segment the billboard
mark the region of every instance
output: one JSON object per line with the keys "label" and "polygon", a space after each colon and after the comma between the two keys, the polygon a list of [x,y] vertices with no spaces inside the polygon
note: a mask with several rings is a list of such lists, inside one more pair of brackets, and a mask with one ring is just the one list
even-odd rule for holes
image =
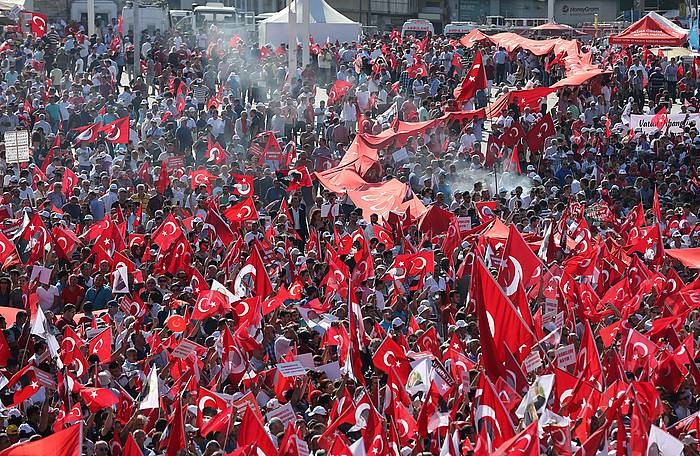
{"label": "billboard", "polygon": [[598,0],[582,1],[584,0],[560,0],[555,2],[555,21],[561,23],[571,25],[575,25],[583,23],[593,23],[597,13],[599,22],[611,22],[615,20],[618,15],[618,11],[617,2],[613,2]]}

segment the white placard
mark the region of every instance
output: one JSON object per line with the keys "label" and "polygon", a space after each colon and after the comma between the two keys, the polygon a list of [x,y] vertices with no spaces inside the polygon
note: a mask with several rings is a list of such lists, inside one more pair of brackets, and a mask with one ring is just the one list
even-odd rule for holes
{"label": "white placard", "polygon": [[318,372],[322,372],[326,374],[326,375],[331,381],[335,381],[341,377],[341,372],[339,362],[335,360],[335,362],[330,363],[316,367],[314,371]]}
{"label": "white placard", "polygon": [[554,319],[554,323],[557,329],[558,328],[562,328],[564,324],[564,311],[557,313]]}
{"label": "white placard", "polygon": [[[630,127],[633,131],[639,128],[645,133],[649,133],[659,131],[665,132],[668,126],[664,125],[660,130],[653,122],[654,115],[638,115],[634,114],[630,116]],[[700,114],[687,114],[668,114],[669,132],[674,133],[681,133],[684,131],[684,127],[689,126],[691,121],[695,121],[697,123],[700,118]]]}
{"label": "white placard", "polygon": [[300,354],[294,357],[294,361],[298,361],[307,369],[313,370],[316,367],[313,358],[313,354],[309,353],[303,353],[305,354]]}
{"label": "white placard", "polygon": [[187,357],[191,354],[196,353],[197,349],[199,348],[203,349],[204,347],[188,339],[183,339],[177,347],[172,351],[172,356],[178,358],[183,359]]}
{"label": "white placard", "polygon": [[460,231],[463,232],[467,231],[471,229],[471,217],[457,217],[457,220]]}
{"label": "white placard", "polygon": [[30,277],[30,284],[37,280],[38,280],[40,284],[49,284],[52,271],[52,269],[46,268],[42,266],[38,265],[32,265],[32,271]]}
{"label": "white placard", "polygon": [[555,353],[557,360],[557,366],[562,369],[565,369],[569,366],[576,363],[577,356],[576,358],[575,348],[573,344],[568,345],[563,347],[558,348]]}
{"label": "white placard", "polygon": [[405,147],[395,151],[392,155],[392,157],[395,163],[400,163],[404,161],[407,161],[409,157],[408,152]]}
{"label": "white placard", "polygon": [[523,364],[527,373],[530,373],[542,366],[542,362],[540,358],[539,352],[536,350],[534,350],[524,359]]}
{"label": "white placard", "polygon": [[279,418],[286,429],[288,422],[295,421],[296,417],[295,411],[290,403],[288,403],[271,411],[266,414],[266,417],[268,421],[272,418]]}
{"label": "white placard", "polygon": [[9,164],[30,162],[29,137],[29,132],[25,130],[16,130],[14,131],[9,131],[4,134],[6,161]]}
{"label": "white placard", "polygon": [[545,299],[543,314],[553,313],[557,312],[558,308],[558,302],[555,300],[549,299]]}
{"label": "white placard", "polygon": [[293,361],[291,362],[281,363],[276,365],[277,369],[280,374],[286,378],[294,377],[298,376],[305,375],[306,370],[300,361]]}

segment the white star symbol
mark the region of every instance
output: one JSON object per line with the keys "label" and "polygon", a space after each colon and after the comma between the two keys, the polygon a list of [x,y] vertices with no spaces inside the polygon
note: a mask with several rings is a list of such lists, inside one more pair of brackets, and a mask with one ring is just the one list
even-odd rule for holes
{"label": "white star symbol", "polygon": [[34,382],[31,382],[30,386],[35,389],[38,389],[39,388],[39,384],[37,382],[33,381]]}
{"label": "white star symbol", "polygon": [[93,399],[97,397],[97,393],[96,391],[92,391],[90,394],[90,397],[93,398]]}
{"label": "white star symbol", "polygon": [[470,82],[474,82],[475,81],[475,77],[473,76],[469,76],[469,78],[468,78]]}

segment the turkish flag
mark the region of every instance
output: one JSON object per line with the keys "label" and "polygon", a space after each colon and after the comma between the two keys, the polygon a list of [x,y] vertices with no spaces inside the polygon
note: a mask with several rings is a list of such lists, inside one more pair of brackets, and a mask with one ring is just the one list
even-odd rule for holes
{"label": "turkish flag", "polygon": [[30,29],[31,33],[35,35],[39,38],[43,37],[47,32],[47,21],[48,17],[46,15],[34,12],[31,12],[30,25]]}
{"label": "turkish flag", "polygon": [[101,124],[99,122],[84,126],[73,129],[78,132],[78,133],[74,140],[76,142],[81,142],[93,143],[98,139],[99,133],[101,130]]}
{"label": "turkish flag", "polygon": [[89,342],[89,355],[97,355],[101,363],[107,363],[111,361],[112,347],[111,349],[112,339],[111,328],[107,328]]}
{"label": "turkish flag", "polygon": [[83,387],[79,392],[82,399],[85,404],[92,413],[95,413],[99,411],[113,406],[119,404],[119,398],[110,388],[101,388]]}
{"label": "turkish flag", "polygon": [[300,189],[304,187],[311,187],[313,184],[308,170],[305,165],[301,167],[293,168],[286,175],[291,179],[286,189],[290,192]]}
{"label": "turkish flag", "polygon": [[37,440],[27,441],[8,448],[0,452],[0,456],[28,456],[44,454],[48,454],[58,456],[81,456],[82,452],[82,426],[78,424]]}
{"label": "turkish flag", "polygon": [[511,148],[517,143],[526,135],[522,127],[519,123],[515,122],[504,132],[501,138],[504,145]]}
{"label": "turkish flag", "polygon": [[0,231],[0,263],[4,264],[7,260],[14,256],[19,261],[19,257],[15,245]]}
{"label": "turkish flag", "polygon": [[158,180],[156,183],[156,189],[158,193],[163,194],[165,193],[170,183],[170,179],[168,174],[166,162],[165,164],[164,160],[161,164],[161,167]]}
{"label": "turkish flag", "polygon": [[[264,298],[273,293],[273,289],[266,269],[257,248],[252,248],[248,258],[236,277],[234,286],[236,287],[235,291],[236,295],[240,297],[253,295]],[[252,276],[252,280],[248,279],[248,276]]]}
{"label": "turkish flag", "polygon": [[233,185],[232,192],[235,195],[244,196],[244,197],[252,195],[254,188],[254,179],[252,175],[247,175],[231,174],[231,176],[235,182]]}
{"label": "turkish flag", "polygon": [[52,427],[55,433],[56,432],[60,431],[65,425],[74,423],[83,420],[82,408],[80,403],[76,403],[73,408],[66,413],[64,409],[60,410]]}
{"label": "turkish flag", "polygon": [[349,82],[340,80],[336,80],[332,88],[328,91],[327,98],[327,103],[329,106],[334,104],[347,94],[347,93],[353,85]]}
{"label": "turkish flag", "polygon": [[661,129],[665,127],[669,120],[667,111],[665,105],[653,116],[651,122],[657,129]]}
{"label": "turkish flag", "polygon": [[248,197],[247,199],[225,210],[223,214],[230,222],[239,223],[248,220],[258,220],[258,214],[253,201],[252,197]]}
{"label": "turkish flag", "polygon": [[169,420],[168,427],[168,435],[165,456],[175,456],[180,454],[180,450],[187,447],[186,443],[183,416],[183,405],[181,399],[178,399],[173,405],[174,413],[171,420]]}
{"label": "turkish flag", "polygon": [[225,162],[227,156],[222,146],[217,142],[213,142],[209,141],[208,144],[207,154],[208,162],[213,162],[217,164],[221,164]]}
{"label": "turkish flag", "polygon": [[72,194],[73,190],[78,184],[78,178],[74,172],[70,169],[66,167],[63,168],[62,186],[63,192],[67,198]]}
{"label": "turkish flag", "polygon": [[485,426],[484,420],[490,421],[493,437],[492,443],[494,448],[498,448],[515,436],[514,426],[509,413],[506,409],[493,385],[486,375],[481,377],[482,393],[479,401],[479,405],[476,409],[475,414],[475,421],[478,429]]}
{"label": "turkish flag", "polygon": [[[197,403],[198,412],[197,419],[197,427],[202,428],[203,420],[203,413],[206,408],[212,408],[217,410],[217,414],[226,409],[228,405],[226,401],[213,392],[200,386],[199,389]],[[207,435],[203,433],[202,435]]]}
{"label": "turkish flag", "polygon": [[409,360],[406,356],[402,347],[388,336],[377,349],[372,359],[374,365],[380,370],[388,374],[393,370],[397,375],[403,384],[405,384],[412,369]]}
{"label": "turkish flag", "polygon": [[276,448],[273,444],[258,417],[256,416],[251,407],[246,407],[245,412],[242,418],[238,433],[238,439],[237,443],[239,447],[244,447],[248,445],[252,445],[257,448],[257,454],[263,456],[274,456],[278,454]]}
{"label": "turkish flag", "polygon": [[228,225],[223,219],[219,213],[215,210],[210,208],[205,219],[205,224],[211,225],[214,229],[217,235],[224,245],[228,246],[233,244],[234,240],[234,235]]}
{"label": "turkish flag", "polygon": [[485,69],[482,60],[482,55],[480,51],[477,53],[472,66],[465,76],[460,86],[454,89],[455,102],[462,102],[474,97],[477,90],[482,90],[486,88],[486,78]]}
{"label": "turkish flag", "polygon": [[555,129],[553,121],[550,114],[546,114],[533,124],[530,130],[525,137],[525,141],[531,151],[537,151],[542,150],[545,140],[555,134]]}
{"label": "turkish flag", "polygon": [[504,287],[505,294],[509,297],[514,296],[520,283],[523,288],[527,288],[531,285],[539,282],[544,269],[542,263],[522,237],[515,226],[515,224],[511,224],[509,228],[509,232],[498,277],[499,284]]}
{"label": "turkish flag", "polygon": [[154,243],[164,251],[172,244],[174,240],[178,238],[182,232],[182,230],[176,220],[172,213],[170,213],[163,222],[153,233],[151,237],[152,242]]}
{"label": "turkish flag", "polygon": [[484,201],[482,202],[475,202],[475,207],[478,217],[482,223],[487,223],[491,221],[496,218],[494,212],[497,206],[497,201]]}
{"label": "turkish flag", "polygon": [[105,140],[112,143],[123,144],[128,144],[129,140],[129,116],[116,120],[108,124],[101,128],[101,131],[105,133]]}
{"label": "turkish flag", "polygon": [[540,454],[538,431],[538,421],[534,421],[520,433],[505,442],[492,453],[493,456],[519,455],[526,456],[539,456]]}
{"label": "turkish flag", "polygon": [[216,176],[212,175],[208,170],[205,169],[201,170],[195,170],[190,173],[191,181],[193,190],[200,185],[206,185],[209,191],[211,190],[211,182],[216,180]]}
{"label": "turkish flag", "polygon": [[199,294],[195,308],[192,313],[191,318],[194,320],[202,320],[211,315],[217,314],[222,309],[228,306],[228,298],[221,292],[213,290],[202,290]]}
{"label": "turkish flag", "polygon": [[401,254],[397,255],[394,261],[394,267],[399,268],[405,271],[403,276],[412,276],[423,275],[434,272],[434,254],[431,250],[424,252],[420,252],[413,254]]}

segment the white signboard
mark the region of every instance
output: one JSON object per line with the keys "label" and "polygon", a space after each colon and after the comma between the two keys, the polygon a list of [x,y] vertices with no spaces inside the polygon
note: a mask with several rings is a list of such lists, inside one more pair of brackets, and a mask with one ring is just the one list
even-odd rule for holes
{"label": "white signboard", "polygon": [[283,377],[287,378],[305,375],[306,370],[302,364],[298,361],[291,361],[293,362],[280,363],[276,365],[278,371]]}
{"label": "white signboard", "polygon": [[[644,133],[652,133],[659,130],[665,132],[667,128],[666,124],[660,129],[657,127],[653,121],[654,115],[633,115],[630,116],[630,128],[636,131],[637,128],[641,128]],[[692,114],[688,115],[684,114],[668,114],[669,131],[672,133],[682,133],[685,126],[689,126],[691,121],[700,122],[700,114]]]}
{"label": "white signboard", "polygon": [[30,161],[29,140],[29,132],[25,130],[19,130],[15,131],[9,131],[4,134],[6,160],[7,164],[22,163]]}

